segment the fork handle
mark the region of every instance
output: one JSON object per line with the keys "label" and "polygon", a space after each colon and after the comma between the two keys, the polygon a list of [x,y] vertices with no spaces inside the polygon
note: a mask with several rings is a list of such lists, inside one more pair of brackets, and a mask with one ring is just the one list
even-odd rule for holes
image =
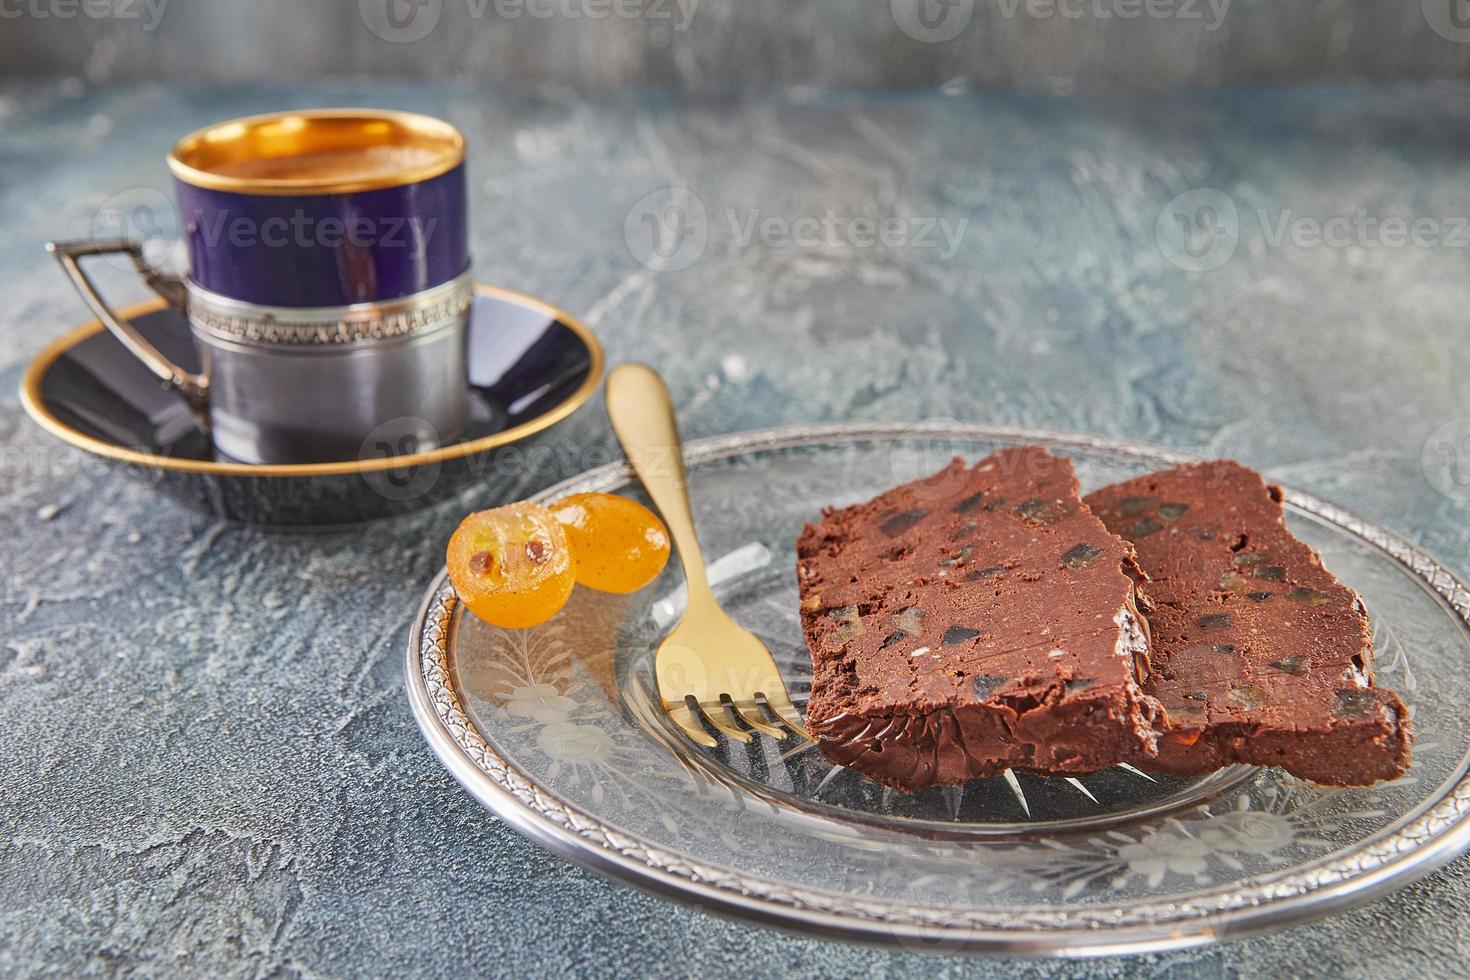
{"label": "fork handle", "polygon": [[704,561],[696,535],[683,462],[682,448],[671,396],[662,378],[652,368],[640,363],[631,362],[616,366],[606,380],[606,407],[611,423],[629,461],[662,516],[680,556],[692,605],[697,595],[710,592]]}

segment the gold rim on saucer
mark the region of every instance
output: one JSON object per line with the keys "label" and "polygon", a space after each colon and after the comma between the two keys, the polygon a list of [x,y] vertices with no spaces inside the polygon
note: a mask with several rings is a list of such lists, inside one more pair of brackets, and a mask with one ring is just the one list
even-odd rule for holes
{"label": "gold rim on saucer", "polygon": [[[182,137],[167,155],[169,169],[181,182],[205,189],[263,196],[348,193],[418,183],[449,171],[464,161],[465,139],[457,129],[443,120],[415,113],[363,108],[333,108],[264,114],[217,123]],[[371,150],[389,153],[400,151],[401,161],[386,161],[381,172],[348,176],[320,174],[286,177],[259,172],[260,165],[284,158],[306,158]]]}
{"label": "gold rim on saucer", "polygon": [[[600,343],[589,327],[561,308],[514,290],[476,283],[476,294],[497,297],[536,309],[572,330],[587,347],[589,358],[588,376],[564,402],[534,419],[487,436],[419,453],[322,463],[288,464],[251,464],[184,459],[129,449],[92,437],[68,425],[49,410],[41,397],[41,382],[54,363],[67,351],[105,328],[96,318],[72,329],[42,349],[25,370],[19,392],[24,409],[43,429],[70,445],[105,458],[158,469],[225,476],[286,477],[325,476],[372,472],[445,461],[501,447],[527,438],[567,418],[590,399],[601,383],[605,357]],[[124,308],[120,313],[130,318],[163,309],[169,304],[161,298],[151,298]]]}

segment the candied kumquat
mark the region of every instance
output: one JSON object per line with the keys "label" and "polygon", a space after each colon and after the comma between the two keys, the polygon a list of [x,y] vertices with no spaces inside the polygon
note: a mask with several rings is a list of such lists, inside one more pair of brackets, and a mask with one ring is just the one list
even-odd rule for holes
{"label": "candied kumquat", "polygon": [[564,528],[569,542],[575,579],[582,585],[606,592],[631,593],[649,584],[663,568],[670,554],[670,544],[666,528],[655,514],[637,502],[617,495],[604,493],[586,493],[570,496],[552,505],[552,513]]}
{"label": "candied kumquat", "polygon": [[449,541],[446,557],[449,577],[460,599],[473,614],[492,625],[509,628],[527,628],[547,621],[565,605],[576,582],[566,529],[544,505],[522,502],[470,514],[459,526]]}

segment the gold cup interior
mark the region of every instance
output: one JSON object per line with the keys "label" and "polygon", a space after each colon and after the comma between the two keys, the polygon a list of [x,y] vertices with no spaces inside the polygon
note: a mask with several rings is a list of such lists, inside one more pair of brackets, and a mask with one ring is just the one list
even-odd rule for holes
{"label": "gold cup interior", "polygon": [[216,124],[182,138],[169,153],[169,169],[183,182],[203,188],[246,194],[283,195],[343,193],[416,183],[446,172],[464,161],[464,140],[460,132],[448,123],[428,116],[379,110],[329,109],[255,116]]}

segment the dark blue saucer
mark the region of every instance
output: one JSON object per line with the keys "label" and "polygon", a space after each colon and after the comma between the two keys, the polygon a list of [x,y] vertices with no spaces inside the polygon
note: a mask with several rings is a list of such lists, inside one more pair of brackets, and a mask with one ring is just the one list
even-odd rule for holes
{"label": "dark blue saucer", "polygon": [[[465,430],[455,443],[420,452],[411,435],[386,429],[360,459],[308,464],[252,465],[221,457],[187,403],[159,381],[95,320],[73,329],[38,355],[23,377],[21,396],[27,412],[45,429],[71,445],[122,464],[123,468],[190,506],[223,519],[275,526],[314,526],[351,524],[404,513],[450,498],[487,471],[497,449],[532,436],[568,416],[590,398],[602,378],[603,350],[591,330],[571,315],[530,296],[495,287],[478,286],[469,329],[468,356],[473,409]],[[151,300],[121,311],[162,353],[190,371],[199,369],[186,318],[160,300]]]}

